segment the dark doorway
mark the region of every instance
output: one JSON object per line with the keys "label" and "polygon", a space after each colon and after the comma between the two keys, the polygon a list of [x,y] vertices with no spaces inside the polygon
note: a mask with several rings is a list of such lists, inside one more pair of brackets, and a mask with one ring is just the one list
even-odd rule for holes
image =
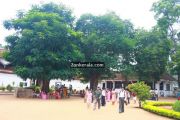
{"label": "dark doorway", "polygon": [[105,88],[105,84],[104,82],[102,88],[104,89]]}
{"label": "dark doorway", "polygon": [[108,89],[112,89],[113,87],[113,82],[111,81],[107,81],[107,87]]}
{"label": "dark doorway", "polygon": [[115,88],[122,88],[122,82],[120,81],[115,81]]}
{"label": "dark doorway", "polygon": [[162,81],[159,86],[160,88],[160,90],[164,90],[164,83]]}

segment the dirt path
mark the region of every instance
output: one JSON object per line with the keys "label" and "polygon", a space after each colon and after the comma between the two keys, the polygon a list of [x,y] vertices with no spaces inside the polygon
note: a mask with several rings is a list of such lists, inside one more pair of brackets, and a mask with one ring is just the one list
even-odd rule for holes
{"label": "dirt path", "polygon": [[0,98],[0,120],[173,120],[168,118],[163,117],[150,113],[138,108],[135,108],[139,105],[135,104],[131,104],[125,107],[125,112],[120,114],[118,112],[118,104],[117,104],[113,106],[109,103],[105,107],[101,107],[101,109],[99,110],[94,111],[93,112],[92,107],[88,110],[85,103],[83,103],[83,99],[78,98],[74,98],[63,100],[54,100],[22,99],[17,99],[12,96],[5,96],[1,95]]}

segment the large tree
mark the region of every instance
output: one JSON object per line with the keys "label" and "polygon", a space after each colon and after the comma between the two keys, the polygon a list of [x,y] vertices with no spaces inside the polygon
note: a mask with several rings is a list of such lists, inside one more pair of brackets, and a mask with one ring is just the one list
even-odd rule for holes
{"label": "large tree", "polygon": [[172,60],[170,65],[171,65],[169,70],[174,72],[178,76],[179,88],[180,86],[180,70],[178,65],[179,65],[178,61],[179,59],[177,55],[179,54],[179,50],[178,45],[180,41],[180,3],[179,5],[178,0],[159,0],[159,1],[154,3],[152,9],[155,13],[155,18],[157,21],[157,27],[163,34],[165,36],[173,42],[173,46],[171,50],[170,57],[171,57],[173,61]]}
{"label": "large tree", "polygon": [[29,79],[38,80],[42,82],[42,90],[48,93],[49,87],[49,81],[52,79],[57,79],[59,78],[64,80],[69,79],[75,76],[76,70],[70,68],[70,62],[81,58],[82,56],[78,46],[77,45],[78,39],[79,41],[80,34],[72,29],[72,24],[73,20],[68,8],[66,8],[62,5],[58,5],[52,3],[34,7],[26,13],[21,14],[20,17],[7,21],[5,21],[4,26],[8,29],[15,29],[16,33],[7,37],[6,39],[10,52],[7,57],[9,61],[11,61],[15,69],[15,73],[24,79],[31,78]]}
{"label": "large tree", "polygon": [[135,51],[134,53],[135,57],[135,61],[137,62],[135,66],[136,72],[139,77],[140,80],[144,80],[148,82],[151,82],[160,80],[161,75],[166,72],[167,65],[168,63],[169,55],[171,47],[171,42],[159,32],[155,30],[150,31],[140,30],[136,32],[136,39],[137,41]]}
{"label": "large tree", "polygon": [[96,16],[89,14],[82,15],[78,21],[77,20],[76,28],[77,30],[82,32],[83,33],[82,42],[82,53],[84,53],[85,59],[84,61],[93,62],[104,62],[105,64],[105,68],[90,68],[82,69],[82,76],[83,76],[85,80],[90,81],[90,88],[92,89],[96,89],[98,82],[98,80],[105,78],[114,77],[113,73],[118,70],[118,63],[122,61],[118,60],[122,57],[122,52],[126,50],[124,50],[124,46],[127,40],[130,42],[131,40],[130,33],[133,32],[132,24],[126,24],[129,22],[121,20],[115,13],[111,12],[104,15],[98,16]]}
{"label": "large tree", "polygon": [[172,55],[171,59],[172,57],[172,60],[170,64],[170,68],[173,75],[174,74],[178,76],[178,85],[180,88],[180,45],[178,45],[176,49],[176,52]]}

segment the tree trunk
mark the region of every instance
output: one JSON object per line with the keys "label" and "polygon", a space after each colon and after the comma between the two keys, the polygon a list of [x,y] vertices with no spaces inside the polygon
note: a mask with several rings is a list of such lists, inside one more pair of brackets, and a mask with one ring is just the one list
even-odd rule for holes
{"label": "tree trunk", "polygon": [[91,79],[90,82],[90,89],[95,90],[97,89],[98,84],[98,80],[96,79]]}
{"label": "tree trunk", "polygon": [[35,85],[38,86],[42,86],[42,80],[36,80],[36,81]]}
{"label": "tree trunk", "polygon": [[180,88],[180,71],[178,71],[178,88]]}
{"label": "tree trunk", "polygon": [[139,99],[139,108],[141,108],[141,101]]}
{"label": "tree trunk", "polygon": [[94,74],[90,80],[90,89],[95,90],[97,89],[98,83],[98,75],[96,74]]}
{"label": "tree trunk", "polygon": [[37,80],[33,79],[33,85],[36,85],[36,81]]}
{"label": "tree trunk", "polygon": [[42,91],[46,93],[46,95],[49,91],[49,85],[50,81],[48,80],[43,80]]}
{"label": "tree trunk", "polygon": [[128,81],[129,83],[128,78],[128,76],[127,75],[123,76],[125,77],[124,86],[125,90],[128,85]]}

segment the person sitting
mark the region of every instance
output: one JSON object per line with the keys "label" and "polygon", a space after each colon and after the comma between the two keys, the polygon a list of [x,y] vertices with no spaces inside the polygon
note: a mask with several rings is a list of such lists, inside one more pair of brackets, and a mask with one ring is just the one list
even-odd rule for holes
{"label": "person sitting", "polygon": [[61,98],[59,92],[57,90],[55,93],[55,97],[56,99],[60,99]]}
{"label": "person sitting", "polygon": [[71,94],[70,89],[67,89],[67,96],[69,99]]}

